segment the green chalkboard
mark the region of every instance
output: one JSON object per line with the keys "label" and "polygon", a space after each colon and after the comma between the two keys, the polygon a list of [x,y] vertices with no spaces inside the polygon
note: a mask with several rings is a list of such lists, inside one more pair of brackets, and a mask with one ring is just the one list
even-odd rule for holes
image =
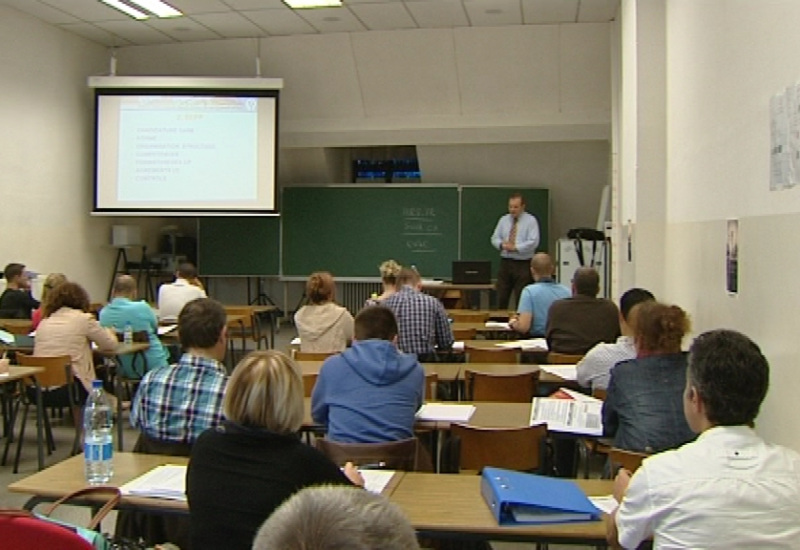
{"label": "green chalkboard", "polygon": [[201,275],[234,276],[279,276],[280,232],[280,219],[276,216],[257,216],[255,217],[214,217],[200,218],[198,234],[198,271]]}
{"label": "green chalkboard", "polygon": [[459,194],[457,186],[387,186],[373,187],[361,186],[295,187],[284,188],[282,197],[283,241],[282,272],[287,277],[305,277],[316,270],[328,270],[338,277],[379,277],[378,264],[391,257],[403,265],[415,265],[424,277],[450,277],[451,261],[458,258],[458,240]]}
{"label": "green chalkboard", "polygon": [[497,187],[481,187],[463,186],[461,201],[462,220],[461,225],[462,244],[461,249],[461,258],[465,260],[491,260],[493,264],[492,272],[494,277],[499,269],[499,251],[490,245],[490,238],[500,217],[507,212],[508,196],[515,192],[520,192],[525,198],[526,210],[538,219],[540,230],[540,243],[537,251],[549,252],[549,189],[529,189]]}

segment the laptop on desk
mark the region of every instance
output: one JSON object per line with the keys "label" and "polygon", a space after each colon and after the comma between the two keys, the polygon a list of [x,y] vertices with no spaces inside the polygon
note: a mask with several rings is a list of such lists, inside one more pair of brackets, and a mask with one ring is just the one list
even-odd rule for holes
{"label": "laptop on desk", "polygon": [[491,261],[466,261],[460,260],[452,262],[452,280],[453,284],[491,284]]}

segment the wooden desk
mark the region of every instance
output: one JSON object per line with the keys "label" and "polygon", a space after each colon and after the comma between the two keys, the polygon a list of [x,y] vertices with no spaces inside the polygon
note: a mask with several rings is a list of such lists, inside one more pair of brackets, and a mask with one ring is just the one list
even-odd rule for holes
{"label": "wooden desk", "polygon": [[[480,475],[406,473],[390,496],[390,500],[402,509],[415,529],[423,536],[463,538],[475,540],[498,540],[560,543],[565,544],[593,544],[605,542],[605,526],[603,521],[521,526],[499,526],[489,510],[480,493]],[[613,480],[575,480],[588,496],[600,496],[612,494]]]}
{"label": "wooden desk", "polygon": [[128,345],[122,342],[118,344],[116,350],[110,351],[92,350],[104,356],[113,358],[115,365],[115,372],[112,373],[116,396],[117,428],[117,446],[119,451],[123,451],[123,440],[124,428],[122,420],[122,401],[121,382],[119,374],[121,367],[119,361],[119,357],[125,355],[133,355],[131,362],[132,368],[135,363],[137,356],[140,357],[144,366],[142,373],[147,372],[147,361],[145,353],[150,347],[149,342],[134,342]]}
{"label": "wooden desk", "polygon": [[[463,363],[423,363],[422,365],[425,371],[426,375],[433,374],[437,374],[439,380],[448,382],[458,380],[461,370],[464,365]],[[303,375],[309,375],[318,374],[324,361],[295,361],[300,367]]]}
{"label": "wooden desk", "polygon": [[[242,319],[249,315],[253,321],[254,330],[260,348],[260,336],[262,335],[261,326],[261,316],[267,315],[269,322],[269,339],[267,343],[267,348],[274,348],[275,340],[275,314],[280,310],[278,306],[272,305],[265,305],[253,304],[251,305],[224,305],[226,311],[249,311],[247,315],[240,315]],[[234,316],[229,314],[229,317]]]}
{"label": "wooden desk", "polygon": [[454,317],[460,314],[484,314],[488,315],[489,320],[502,321],[508,321],[512,315],[516,315],[514,311],[502,310],[467,309],[447,309],[448,316]]}
{"label": "wooden desk", "polygon": [[[41,388],[36,375],[44,371],[44,367],[28,366],[18,366],[12,365],[9,369],[9,375],[0,377],[0,384],[4,385],[9,384],[14,384],[26,378],[31,378],[34,384],[36,395],[37,429],[37,449],[38,469],[42,470],[44,466],[43,431],[44,406],[43,408]],[[3,466],[7,456],[8,450],[13,438],[13,432],[15,421],[14,409],[13,404],[9,402],[9,413],[6,417],[8,422],[7,439],[5,444]]]}
{"label": "wooden desk", "polygon": [[0,320],[0,328],[14,334],[27,334],[31,332],[32,328],[32,321],[29,319],[10,319],[4,318]]}
{"label": "wooden desk", "polygon": [[470,309],[469,295],[469,291],[488,292],[495,289],[494,284],[456,284],[448,282],[431,283],[422,281],[422,291],[431,295],[442,301],[446,309]]}

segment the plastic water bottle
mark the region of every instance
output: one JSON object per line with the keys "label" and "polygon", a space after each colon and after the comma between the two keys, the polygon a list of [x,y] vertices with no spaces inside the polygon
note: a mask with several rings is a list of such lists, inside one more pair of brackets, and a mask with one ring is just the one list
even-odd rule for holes
{"label": "plastic water bottle", "polygon": [[108,483],[113,474],[113,413],[103,389],[101,380],[94,380],[92,384],[92,391],[87,400],[84,411],[84,444],[85,474],[87,482],[92,485]]}
{"label": "plastic water bottle", "polygon": [[123,340],[125,345],[131,345],[133,342],[133,331],[131,323],[127,322],[124,327],[123,336]]}

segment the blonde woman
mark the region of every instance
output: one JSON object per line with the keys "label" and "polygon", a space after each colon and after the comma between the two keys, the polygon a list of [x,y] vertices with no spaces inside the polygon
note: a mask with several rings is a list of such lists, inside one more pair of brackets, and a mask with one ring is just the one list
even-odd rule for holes
{"label": "blonde woman", "polygon": [[379,269],[382,285],[382,294],[379,296],[374,296],[366,301],[365,307],[378,305],[385,299],[394,294],[397,290],[397,278],[400,273],[402,266],[392,259],[380,263]]}
{"label": "blonde woman", "polygon": [[225,390],[223,409],[226,420],[221,426],[205,431],[194,444],[188,469],[186,486],[191,515],[191,542],[193,548],[224,548],[228,550],[249,550],[258,528],[282,502],[304,487],[322,484],[363,485],[363,480],[354,466],[348,462],[343,471],[315,449],[301,442],[296,435],[303,422],[304,411],[302,375],[297,364],[280,351],[253,351],[236,366]]}
{"label": "blonde woman", "polygon": [[335,303],[335,282],[330,272],[315,272],[309,277],[306,287],[306,293],[309,303],[298,310],[295,316],[295,322],[301,342],[301,351],[323,353],[342,352],[353,338],[354,324],[353,316],[343,307]]}
{"label": "blonde woman", "polygon": [[56,287],[68,281],[65,275],[61,273],[50,273],[45,279],[43,286],[41,298],[40,307],[36,309],[32,312],[32,330],[36,330],[43,316],[43,313],[48,297]]}

